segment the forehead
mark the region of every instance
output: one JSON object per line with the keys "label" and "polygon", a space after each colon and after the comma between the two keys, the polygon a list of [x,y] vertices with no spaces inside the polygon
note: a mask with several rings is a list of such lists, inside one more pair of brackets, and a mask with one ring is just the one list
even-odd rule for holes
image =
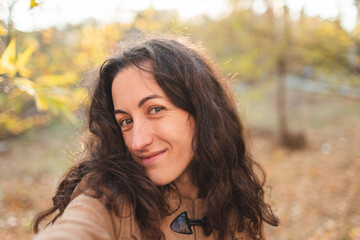
{"label": "forehead", "polygon": [[[135,104],[143,98],[154,94],[166,97],[165,94],[156,81],[153,74],[151,72],[152,68],[150,63],[146,62],[140,64],[139,68],[133,65],[128,66],[119,72],[115,77],[112,84],[112,96],[115,107],[121,107],[121,105]],[[142,68],[146,70],[139,69]]]}

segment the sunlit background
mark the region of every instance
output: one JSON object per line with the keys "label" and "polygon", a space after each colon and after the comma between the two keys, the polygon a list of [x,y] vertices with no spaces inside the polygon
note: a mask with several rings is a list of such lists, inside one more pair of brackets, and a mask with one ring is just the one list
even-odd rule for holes
{"label": "sunlit background", "polygon": [[[201,14],[205,14],[215,20],[227,16],[233,9],[233,3],[238,2],[241,7],[247,9],[251,8],[255,12],[259,14],[265,13],[268,8],[267,1],[263,0],[228,1],[224,0],[182,0],[184,1],[154,0],[120,1],[110,0],[97,1],[79,0],[75,1],[71,0],[52,0],[42,1],[40,6],[31,11],[28,11],[28,4],[29,0],[18,0],[13,10],[13,21],[17,30],[28,31],[39,30],[53,26],[64,27],[68,24],[78,24],[87,19],[94,19],[98,22],[103,23],[109,23],[116,22],[129,23],[134,20],[138,12],[151,7],[158,11],[166,11],[173,10],[177,11],[182,20],[187,20]],[[353,30],[356,24],[357,10],[353,0],[285,0],[281,1],[273,1],[277,7],[281,7],[284,3],[289,8],[292,19],[299,19],[301,11],[312,17],[318,16],[324,19],[330,19],[334,20],[338,18],[341,20],[341,26],[350,31]],[[9,13],[9,7],[14,2],[10,0],[3,0],[2,8],[3,8],[2,18],[5,20]]]}
{"label": "sunlit background", "polygon": [[55,188],[64,172],[73,164],[80,149],[80,141],[85,121],[84,112],[87,102],[87,91],[84,86],[90,71],[102,63],[120,40],[130,34],[148,32],[161,32],[191,37],[195,42],[199,42],[208,49],[226,77],[246,126],[249,144],[254,158],[262,164],[267,173],[267,199],[282,222],[278,228],[266,226],[267,238],[284,240],[323,239],[360,240],[360,34],[360,0],[140,0],[126,1],[104,0],[0,0],[0,233],[0,239],[28,239],[32,237],[31,222],[35,214],[49,206]]}

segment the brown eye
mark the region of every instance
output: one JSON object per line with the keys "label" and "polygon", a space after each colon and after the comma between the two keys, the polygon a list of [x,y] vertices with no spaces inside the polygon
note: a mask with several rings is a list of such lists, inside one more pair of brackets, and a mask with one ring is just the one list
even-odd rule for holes
{"label": "brown eye", "polygon": [[131,124],[133,121],[132,119],[123,119],[125,120],[121,120],[119,124],[120,124],[120,127],[125,127]]}
{"label": "brown eye", "polygon": [[154,114],[159,112],[163,110],[165,108],[163,107],[156,107],[152,108],[149,112],[150,114]]}

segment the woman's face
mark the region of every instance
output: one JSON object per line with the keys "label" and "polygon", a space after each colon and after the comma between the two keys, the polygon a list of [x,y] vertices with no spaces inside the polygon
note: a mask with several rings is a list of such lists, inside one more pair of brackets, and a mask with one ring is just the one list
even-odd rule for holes
{"label": "woman's face", "polygon": [[[171,102],[157,83],[153,74],[143,71],[134,66],[129,66],[118,73],[113,82],[112,87],[112,95],[116,119],[122,131],[123,137],[126,145],[133,158],[145,166],[148,176],[156,185],[160,186],[175,182],[187,174],[186,170],[193,157],[192,142],[194,131],[194,119],[189,113],[177,107]],[[151,64],[143,62],[142,67],[151,70]]]}

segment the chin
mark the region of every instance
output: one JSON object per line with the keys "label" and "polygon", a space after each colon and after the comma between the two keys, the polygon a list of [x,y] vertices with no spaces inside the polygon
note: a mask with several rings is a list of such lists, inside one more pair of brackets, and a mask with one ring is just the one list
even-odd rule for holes
{"label": "chin", "polygon": [[169,184],[170,182],[171,184],[171,181],[167,181],[163,179],[156,179],[150,178],[150,179],[155,185],[161,187],[159,186],[164,186]]}
{"label": "chin", "polygon": [[172,179],[164,178],[164,176],[156,174],[152,175],[151,173],[148,173],[148,175],[151,181],[157,186],[164,186],[170,184],[172,181]]}

